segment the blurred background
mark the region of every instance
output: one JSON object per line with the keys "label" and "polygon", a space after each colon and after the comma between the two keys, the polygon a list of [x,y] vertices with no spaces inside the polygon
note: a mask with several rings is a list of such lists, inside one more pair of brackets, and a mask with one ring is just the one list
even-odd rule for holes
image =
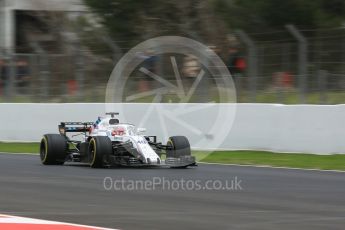
{"label": "blurred background", "polygon": [[[0,0],[0,102],[104,102],[106,84],[113,68],[118,61],[129,49],[147,39],[166,35],[183,36],[199,41],[217,53],[222,59],[232,74],[237,90],[237,101],[242,103],[331,104],[345,103],[345,0],[288,0],[284,1],[270,0],[202,0],[169,1],[149,0],[144,1],[130,0]],[[148,50],[141,54],[146,69],[170,81],[175,79],[169,55],[156,55],[154,50]],[[202,67],[195,56],[177,56],[177,64],[186,87],[191,85]],[[139,72],[132,74],[130,80],[126,85],[127,96],[152,90],[157,86],[153,79]],[[208,79],[200,85],[201,89],[188,102],[199,102],[218,101],[216,87],[212,78],[217,77],[208,75]],[[153,99],[149,96],[135,99],[130,102],[149,102]],[[176,97],[168,94],[163,97],[162,102],[175,101]]]}

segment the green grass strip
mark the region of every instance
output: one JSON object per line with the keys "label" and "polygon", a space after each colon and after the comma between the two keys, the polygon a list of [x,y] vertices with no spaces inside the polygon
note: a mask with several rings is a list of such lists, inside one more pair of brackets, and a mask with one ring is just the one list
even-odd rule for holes
{"label": "green grass strip", "polygon": [[0,142],[0,152],[17,153],[34,153],[38,154],[39,152],[39,143],[26,143],[8,142]]}
{"label": "green grass strip", "polygon": [[[345,154],[321,155],[298,153],[278,153],[262,151],[217,151],[201,159],[201,162],[218,163],[240,164],[243,165],[264,165],[282,167],[302,168],[307,169],[313,169],[336,170],[345,170]],[[197,158],[200,153],[196,153]]]}
{"label": "green grass strip", "polygon": [[[217,151],[210,154],[200,151],[193,151],[193,155],[197,157],[198,161],[213,163],[222,163],[248,165],[264,165],[282,167],[302,168],[309,169],[340,170],[345,171],[345,154],[321,155],[298,153],[278,153],[263,151]],[[0,142],[0,152],[17,153],[29,153],[38,154],[39,148],[39,143],[26,143],[4,142]]]}

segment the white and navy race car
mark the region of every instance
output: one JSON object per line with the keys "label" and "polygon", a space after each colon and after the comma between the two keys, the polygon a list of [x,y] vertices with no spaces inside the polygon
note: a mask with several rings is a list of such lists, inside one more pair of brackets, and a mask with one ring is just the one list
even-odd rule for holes
{"label": "white and navy race car", "polygon": [[[187,138],[183,136],[174,136],[170,137],[166,145],[157,142],[157,136],[147,136],[143,134],[146,130],[142,128],[136,128],[133,124],[121,123],[115,116],[119,113],[106,113],[106,117],[100,117],[94,122],[61,122],[59,126],[59,134],[45,134],[40,143],[40,154],[41,162],[46,165],[55,165],[64,164],[64,162],[80,162],[89,164],[93,168],[109,167],[118,165],[121,166],[164,166],[182,168],[196,165],[195,157],[192,156],[189,142]],[[82,140],[72,140],[69,133],[78,133],[72,136],[82,136]],[[162,155],[165,155],[165,160],[162,160]]]}

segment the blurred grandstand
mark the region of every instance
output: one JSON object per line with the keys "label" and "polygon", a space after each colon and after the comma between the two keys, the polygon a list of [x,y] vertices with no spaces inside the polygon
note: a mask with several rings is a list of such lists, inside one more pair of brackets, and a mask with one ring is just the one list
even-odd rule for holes
{"label": "blurred grandstand", "polygon": [[[230,29],[209,8],[208,0],[193,4],[195,12],[190,16],[184,10],[188,5],[179,5],[182,19],[186,19],[187,23],[166,24],[169,30],[165,31],[157,21],[159,16],[148,18],[144,16],[146,24],[137,29],[143,36],[132,35],[127,37],[117,36],[107,30],[98,12],[91,8],[90,0],[87,5],[81,0],[66,1],[56,0],[19,0],[15,1],[0,0],[0,102],[104,102],[106,83],[115,64],[132,46],[148,38],[163,35],[178,35],[192,38],[208,46],[220,56],[229,68],[232,74],[237,88],[238,102],[252,102],[298,104],[296,103],[332,104],[345,103],[345,28],[299,29],[298,25],[281,26],[280,30],[256,32]],[[154,51],[147,51],[143,65],[167,79],[172,79],[173,71],[170,64],[169,55],[155,55]],[[176,61],[186,82],[194,78],[201,67],[197,60],[191,56],[187,57],[179,56]],[[134,74],[128,85],[128,94],[147,91],[155,87],[154,82],[139,74]],[[193,97],[190,102],[198,102],[217,101],[211,75],[205,90]],[[174,100],[173,96],[167,95],[162,102]],[[138,102],[149,102],[152,98],[144,98]]]}

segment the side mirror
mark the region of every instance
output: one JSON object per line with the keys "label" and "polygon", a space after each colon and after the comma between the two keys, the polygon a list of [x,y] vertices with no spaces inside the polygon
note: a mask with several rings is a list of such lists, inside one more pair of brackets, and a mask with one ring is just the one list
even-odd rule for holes
{"label": "side mirror", "polygon": [[142,134],[146,132],[146,128],[137,128],[137,134]]}

